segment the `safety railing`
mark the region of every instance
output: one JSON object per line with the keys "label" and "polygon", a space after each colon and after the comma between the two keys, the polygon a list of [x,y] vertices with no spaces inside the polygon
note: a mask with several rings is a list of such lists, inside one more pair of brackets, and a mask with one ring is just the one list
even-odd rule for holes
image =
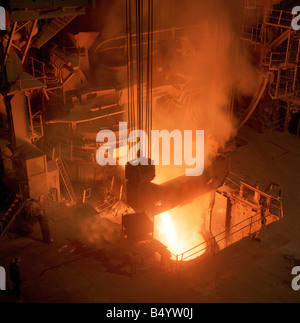
{"label": "safety railing", "polygon": [[281,67],[294,67],[298,64],[300,51],[300,42],[297,36],[293,34],[289,39],[285,40],[287,42],[280,46],[276,46],[276,51],[271,49],[270,48],[266,50],[265,55],[264,64],[269,67],[270,70],[275,70]]}
{"label": "safety railing", "polygon": [[286,46],[277,46],[276,49],[278,51],[272,51],[270,55],[269,66],[270,69],[277,69],[277,68],[282,66],[286,67],[289,66],[287,65],[292,66],[292,64],[297,65],[299,58],[299,51],[300,47],[298,42],[298,46],[295,46],[293,42],[294,41],[292,38],[292,44],[288,45],[288,47]]}
{"label": "safety railing", "polygon": [[282,65],[287,65],[288,57],[288,52],[286,48],[283,49],[286,51],[278,52],[271,52],[270,60],[269,65],[269,69],[278,68]]}
{"label": "safety railing", "polygon": [[295,66],[298,64],[299,60],[299,51],[297,50],[290,50],[288,54],[288,58],[287,63]]}
{"label": "safety railing", "polygon": [[[213,246],[225,240],[227,242],[228,238],[244,230],[249,228],[249,235],[253,233],[252,228],[255,224],[261,222],[262,218],[260,217],[260,213],[257,213],[252,216],[247,218],[240,222],[230,227],[229,231],[230,233],[226,230],[216,235],[209,239],[177,256],[177,260],[181,263],[195,257],[198,254],[202,253],[213,247],[214,251],[216,248]],[[265,215],[265,219],[274,215],[270,213]],[[179,271],[180,269],[180,264],[176,266]],[[235,228],[237,229],[232,232]],[[245,225],[243,224],[248,223]]]}
{"label": "safety railing", "polygon": [[96,211],[100,213],[105,212],[109,210],[113,207],[117,200],[115,196],[111,196],[106,199],[106,200],[95,207]]}
{"label": "safety railing", "polygon": [[295,97],[300,99],[300,85],[297,85],[295,89]]}
{"label": "safety railing", "polygon": [[95,163],[95,158],[96,148],[93,150],[87,149],[89,150],[84,150],[82,146],[76,145],[72,142],[68,143],[70,144],[60,142],[59,145],[59,154],[64,158],[67,160],[72,161],[83,161],[93,163]]}
{"label": "safety railing", "polygon": [[274,215],[278,216],[280,219],[283,215],[282,204],[281,198],[279,197],[275,197],[259,190],[241,181],[240,185],[240,189],[239,194],[241,197],[249,199],[249,195],[253,194],[252,195],[252,198],[256,200],[254,202],[264,206],[267,212],[269,211]]}
{"label": "safety railing", "polygon": [[269,93],[273,100],[274,99],[284,98],[288,97],[293,96],[295,95],[294,86],[294,80],[290,80],[288,81],[283,81],[278,83],[274,83],[270,85],[269,89]]}
{"label": "safety railing", "polygon": [[272,50],[270,49],[266,49],[264,54],[263,63],[265,66],[269,67],[270,63]]}
{"label": "safety railing", "polygon": [[299,63],[300,49],[300,39],[299,35],[295,34],[294,34],[292,39],[291,42],[289,53],[289,55],[288,62],[292,64],[297,64]]}
{"label": "safety railing", "polygon": [[46,83],[45,68],[45,63],[42,62],[32,57],[31,58],[31,63],[32,73],[33,77],[40,80],[44,83]]}
{"label": "safety railing", "polygon": [[270,9],[265,12],[264,21],[265,24],[274,26],[279,27],[287,28],[291,28],[291,24],[294,17],[294,15],[290,12],[281,10],[271,9]]}
{"label": "safety railing", "polygon": [[243,26],[242,29],[242,34],[241,39],[244,40],[249,41],[260,44],[261,43],[263,42],[262,31],[262,27],[255,27],[247,26]]}
{"label": "safety railing", "polygon": [[[204,254],[209,250],[211,250],[213,254],[218,248],[218,244],[224,241],[228,242],[228,238],[229,238],[249,228],[248,235],[250,235],[257,231],[256,229],[258,224],[262,221],[261,213],[256,213],[249,217],[230,227],[230,229],[222,232],[216,235],[196,246],[188,250],[181,254],[177,255],[171,253],[175,261],[175,265],[174,269],[175,273],[180,273],[183,263],[196,258]],[[264,219],[265,220],[275,215],[269,212],[265,214]],[[282,204],[280,201],[280,212],[282,215]],[[240,240],[240,239],[227,245],[228,246]],[[278,214],[278,220],[282,217]]]}
{"label": "safety railing", "polygon": [[[201,256],[210,250],[214,253],[218,248],[218,244],[224,240],[228,246],[242,239],[232,240],[230,243],[228,238],[232,237],[237,234],[246,230],[248,236],[258,231],[261,226],[262,220],[264,220],[266,224],[269,217],[276,217],[279,221],[283,216],[283,206],[281,198],[265,193],[243,182],[241,182],[238,196],[246,200],[246,196],[249,200],[249,193],[252,193],[253,197],[257,200],[258,211],[254,214],[233,225],[222,232],[215,235],[192,248],[180,254],[176,255],[171,252],[171,254],[175,260],[175,273],[180,272],[182,264],[185,262]],[[261,211],[263,205],[264,212]],[[273,222],[272,220],[268,222]]]}
{"label": "safety railing", "polygon": [[[32,57],[29,58],[31,59],[30,70],[29,69],[28,72],[34,79],[40,81],[41,83],[46,84],[45,68],[45,64],[39,61]],[[15,82],[19,89],[20,90],[27,90],[28,88],[28,83],[33,81],[33,79],[31,78],[20,78]]]}
{"label": "safety railing", "polygon": [[42,117],[42,113],[40,112],[34,113],[36,114],[31,115],[31,124],[30,122],[31,128],[31,133],[32,139],[33,141],[37,141],[44,136],[43,122]]}

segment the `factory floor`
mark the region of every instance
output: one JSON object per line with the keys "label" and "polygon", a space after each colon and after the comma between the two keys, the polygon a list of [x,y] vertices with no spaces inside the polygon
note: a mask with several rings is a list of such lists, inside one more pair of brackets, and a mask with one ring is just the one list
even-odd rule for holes
{"label": "factory floor", "polygon": [[[261,243],[255,242],[249,237],[231,246],[212,257],[207,258],[177,276],[167,273],[157,266],[150,265],[132,276],[132,266],[126,252],[126,246],[121,242],[119,226],[111,223],[106,219],[99,220],[99,216],[86,207],[68,208],[62,204],[49,211],[51,233],[54,243],[50,244],[43,243],[39,224],[34,225],[32,235],[8,241],[0,241],[0,265],[8,269],[12,257],[17,256],[21,257],[20,266],[23,280],[22,287],[22,302],[72,302],[123,303],[164,303],[234,302],[300,302],[300,292],[293,291],[291,284],[293,277],[291,273],[293,267],[300,264],[300,140],[296,140],[292,135],[275,132],[267,134],[259,134],[245,126],[238,135],[241,139],[247,140],[247,144],[239,147],[232,155],[232,171],[241,176],[250,184],[258,180],[262,189],[272,182],[279,184],[282,190],[282,197],[284,205],[284,218],[268,227],[266,236]],[[12,302],[13,298],[8,293],[0,296],[0,302]],[[8,279],[8,290],[12,287]]]}

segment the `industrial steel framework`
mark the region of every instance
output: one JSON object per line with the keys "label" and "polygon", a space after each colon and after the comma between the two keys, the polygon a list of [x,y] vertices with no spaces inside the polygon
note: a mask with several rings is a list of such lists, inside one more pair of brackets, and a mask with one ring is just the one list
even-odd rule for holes
{"label": "industrial steel framework", "polygon": [[[297,106],[300,111],[300,87],[298,74],[300,50],[300,34],[292,29],[292,20],[296,16],[292,14],[292,9],[288,11],[288,9],[283,10],[264,5],[260,0],[245,0],[244,18],[243,22],[241,40],[247,42],[261,52],[260,65],[261,70],[269,75],[268,84],[268,93],[271,99],[280,103],[275,103],[285,108],[286,112],[286,119],[284,129],[287,132],[290,109],[292,104]],[[296,137],[299,137],[300,121]]]}
{"label": "industrial steel framework", "polygon": [[[39,49],[56,35],[76,17],[85,14],[88,6],[95,6],[95,1],[86,0],[72,1],[48,1],[46,0],[37,2],[29,0],[24,1],[12,0],[6,2],[6,8],[9,13],[7,27],[8,34],[3,36],[7,39],[3,52],[3,56],[1,62],[1,70],[5,75],[5,68],[11,53],[12,48],[16,52],[20,59],[26,74],[15,81],[15,85],[11,88],[11,84],[6,84],[8,94],[23,91],[27,92],[29,116],[32,142],[36,141],[43,137],[43,122],[42,113],[32,114],[31,110],[30,97],[31,89],[28,89],[28,84],[33,84],[34,81],[38,81],[35,86],[34,91],[38,90],[42,92],[47,100],[49,100],[49,95],[55,95],[54,91],[61,88],[72,76],[74,71],[71,70],[69,75],[63,80],[59,75],[62,68],[66,67],[66,63],[58,59],[52,64],[52,69],[56,71],[57,76],[55,80],[47,76],[45,63],[38,60],[34,57],[28,55],[29,49],[34,48]],[[39,24],[42,20],[47,22],[41,27]],[[23,35],[21,42],[16,35]],[[4,74],[1,78],[5,78]]]}

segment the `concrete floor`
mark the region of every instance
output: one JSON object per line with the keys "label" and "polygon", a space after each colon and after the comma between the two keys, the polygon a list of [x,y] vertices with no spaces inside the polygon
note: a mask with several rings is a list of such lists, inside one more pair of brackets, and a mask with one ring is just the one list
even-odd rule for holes
{"label": "concrete floor", "polygon": [[[278,183],[282,189],[284,208],[284,218],[268,227],[267,235],[262,243],[252,242],[249,237],[231,246],[212,257],[204,259],[198,264],[181,273],[180,276],[174,276],[152,266],[140,273],[135,277],[131,277],[131,268],[124,250],[125,246],[120,241],[119,226],[110,224],[107,220],[100,220],[86,208],[68,208],[63,205],[59,205],[49,213],[52,237],[56,241],[48,246],[41,241],[41,233],[38,224],[33,227],[34,232],[31,236],[0,242],[0,265],[8,269],[12,257],[21,256],[20,266],[23,278],[22,302],[82,302],[111,303],[155,303],[246,302],[300,302],[300,292],[295,292],[291,287],[292,276],[291,271],[294,266],[300,264],[300,143],[290,135],[275,132],[262,135],[255,132],[246,126],[238,135],[249,143],[239,148],[232,155],[232,171],[238,174],[250,183],[259,180],[262,188],[266,187],[271,181]],[[12,297],[8,295],[0,295],[0,302],[13,302]],[[12,288],[9,280],[7,288]]]}

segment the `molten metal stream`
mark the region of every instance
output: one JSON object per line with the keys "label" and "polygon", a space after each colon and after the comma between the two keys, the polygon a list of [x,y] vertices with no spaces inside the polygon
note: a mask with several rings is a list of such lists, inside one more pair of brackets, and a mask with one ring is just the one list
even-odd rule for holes
{"label": "molten metal stream", "polygon": [[[205,245],[203,236],[197,231],[191,231],[183,229],[181,230],[179,223],[172,218],[171,210],[156,217],[155,222],[155,230],[154,234],[155,238],[168,247],[169,250],[172,254],[172,259],[176,261],[176,256],[178,256],[178,260],[182,260],[181,256],[183,253],[183,261],[188,261],[196,258],[202,255],[205,251]],[[193,248],[199,245],[199,244],[203,244],[201,246],[194,249]]]}

